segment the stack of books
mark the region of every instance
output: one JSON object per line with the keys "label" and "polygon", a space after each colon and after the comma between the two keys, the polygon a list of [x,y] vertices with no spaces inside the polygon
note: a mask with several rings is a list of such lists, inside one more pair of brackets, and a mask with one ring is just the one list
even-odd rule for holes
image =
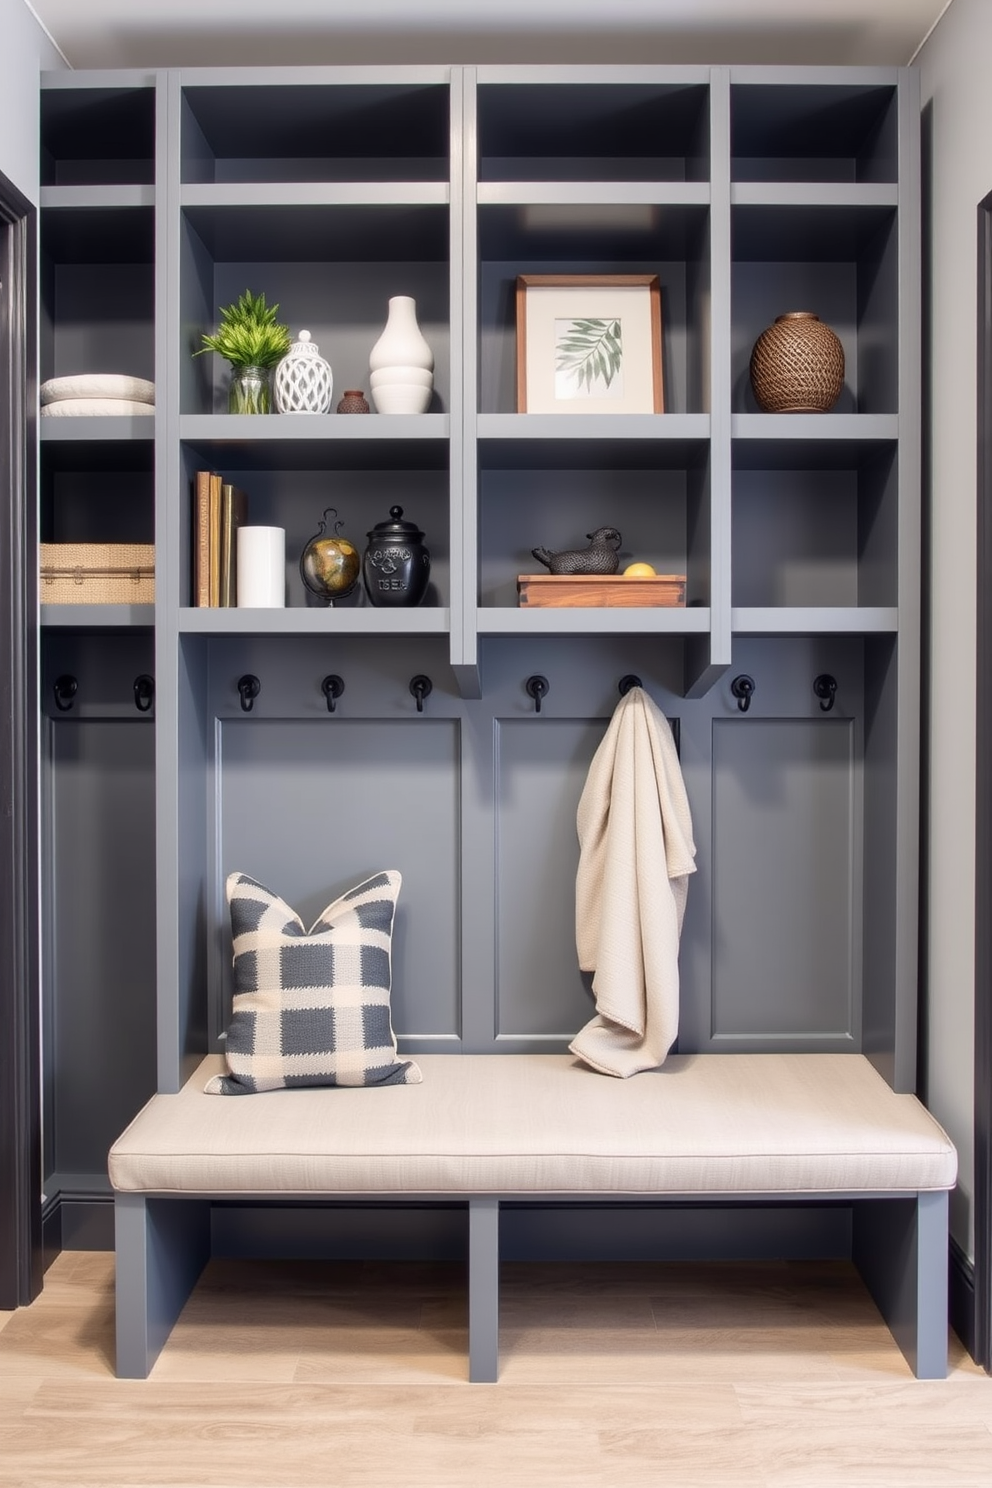
{"label": "stack of books", "polygon": [[195,474],[193,496],[193,604],[197,607],[232,607],[237,605],[237,531],[247,520],[247,496],[241,489],[226,481],[216,472],[201,470]]}

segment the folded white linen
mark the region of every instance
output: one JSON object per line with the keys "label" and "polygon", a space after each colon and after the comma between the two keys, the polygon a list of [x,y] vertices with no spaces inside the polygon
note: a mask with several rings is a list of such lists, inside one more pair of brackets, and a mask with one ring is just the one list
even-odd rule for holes
{"label": "folded white linen", "polygon": [[590,767],[577,812],[580,858],[576,881],[576,942],[580,968],[592,972],[597,1013],[569,1045],[571,1052],[601,1073],[622,1077],[662,1065],[677,1036],[679,1005],[679,945],[686,901],[688,876],[695,871],[691,815],[674,740],[667,720],[643,689],[634,686],[620,702]]}
{"label": "folded white linen", "polygon": [[155,403],[155,383],[145,379],[123,374],[93,373],[58,377],[45,380],[39,390],[40,402],[42,406],[68,399],[81,398],[101,398],[124,399],[150,404]]}
{"label": "folded white linen", "polygon": [[67,398],[41,407],[40,412],[42,416],[53,417],[131,416],[154,415],[155,411],[154,405],[144,402],[120,398],[87,398]]}

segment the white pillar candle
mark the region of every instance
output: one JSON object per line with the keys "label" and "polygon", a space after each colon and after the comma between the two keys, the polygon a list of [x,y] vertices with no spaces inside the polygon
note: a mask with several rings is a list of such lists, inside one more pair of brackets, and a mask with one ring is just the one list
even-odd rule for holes
{"label": "white pillar candle", "polygon": [[285,608],[285,530],[278,527],[254,526],[241,526],[237,534],[237,607],[242,608]]}

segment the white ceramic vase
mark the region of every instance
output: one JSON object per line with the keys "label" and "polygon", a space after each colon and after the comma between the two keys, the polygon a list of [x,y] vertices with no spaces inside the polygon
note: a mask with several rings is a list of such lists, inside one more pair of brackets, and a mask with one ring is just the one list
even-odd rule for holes
{"label": "white ceramic vase", "polygon": [[408,366],[432,371],[434,366],[433,353],[421,331],[417,320],[415,300],[409,296],[396,296],[389,299],[387,324],[371,351],[369,361],[370,371],[375,372],[388,367]]}

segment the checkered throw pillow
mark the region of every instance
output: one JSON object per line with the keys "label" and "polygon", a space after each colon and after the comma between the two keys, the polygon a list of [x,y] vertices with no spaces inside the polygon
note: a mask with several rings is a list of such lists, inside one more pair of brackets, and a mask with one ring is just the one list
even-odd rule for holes
{"label": "checkered throw pillow", "polygon": [[205,1087],[207,1093],[234,1095],[305,1086],[367,1086],[421,1082],[421,1073],[415,1062],[399,1060],[390,1018],[391,938],[401,874],[387,870],[366,880],[326,908],[309,931],[283,900],[243,873],[232,873],[226,882],[232,922],[234,979],[233,1013],[224,1048],[229,1074],[213,1077]]}

